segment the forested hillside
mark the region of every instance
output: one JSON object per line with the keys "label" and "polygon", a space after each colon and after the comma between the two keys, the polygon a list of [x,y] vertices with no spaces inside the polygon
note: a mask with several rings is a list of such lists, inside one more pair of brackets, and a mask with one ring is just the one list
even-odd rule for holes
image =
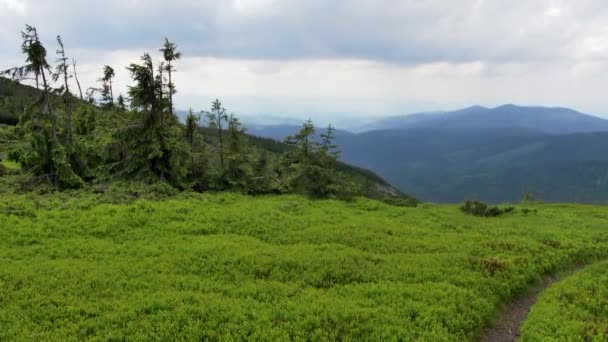
{"label": "forested hillside", "polygon": [[[100,66],[100,82],[82,90],[78,81],[78,91],[71,88],[69,80],[76,77],[76,66],[67,64],[68,59],[61,37],[57,38],[57,65],[51,67],[45,46],[40,40],[35,28],[27,26],[22,36],[25,64],[7,70],[3,73],[16,81],[0,78],[0,123],[17,126],[3,128],[0,132],[0,157],[17,162],[24,172],[32,175],[31,182],[50,184],[58,189],[76,188],[115,180],[151,183],[164,182],[178,189],[199,191],[226,190],[252,194],[279,193],[298,193],[318,197],[349,197],[362,195],[413,206],[416,200],[399,192],[374,173],[336,161],[340,153],[332,126],[318,133],[311,121],[305,122],[299,131],[281,143],[248,135],[238,117],[228,111],[218,99],[206,110],[191,111],[181,123],[174,112],[173,96],[177,91],[171,77],[181,56],[176,45],[166,39],[161,49],[163,60],[155,61],[145,52],[140,62],[126,66],[133,81],[126,95],[114,94],[113,83],[115,72],[112,66]],[[21,80],[35,80],[36,87],[19,84]]]}
{"label": "forested hillside", "polygon": [[[503,106],[494,111],[476,107],[450,113],[417,115],[390,119],[392,129],[374,130],[357,134],[337,131],[337,142],[343,149],[341,157],[343,161],[371,169],[403,191],[411,193],[425,201],[457,203],[472,198],[490,202],[516,202],[529,193],[547,202],[608,203],[608,133],[605,129],[607,121],[564,109]],[[292,132],[296,129],[292,126],[257,129],[257,133],[279,138]],[[559,132],[549,134],[544,131]]]}
{"label": "forested hillside", "polygon": [[0,77],[0,124],[17,125],[19,114],[39,96],[39,91],[32,87],[20,84],[4,77]]}
{"label": "forested hillside", "polygon": [[343,160],[370,168],[399,188],[404,189],[424,200],[440,202],[459,202],[467,198],[475,198],[491,202],[516,202],[529,192],[546,202],[608,203],[608,140],[608,133],[585,133],[562,135],[551,135],[521,131],[506,131],[450,133],[419,129],[402,131],[376,131],[355,135],[338,136],[338,143],[344,148]]}

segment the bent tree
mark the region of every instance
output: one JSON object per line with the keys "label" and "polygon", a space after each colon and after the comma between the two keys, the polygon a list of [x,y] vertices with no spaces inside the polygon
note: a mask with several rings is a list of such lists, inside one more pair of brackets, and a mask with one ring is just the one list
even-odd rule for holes
{"label": "bent tree", "polygon": [[[14,80],[20,81],[29,78],[33,73],[38,87],[39,78],[43,81],[42,98],[37,101],[39,108],[33,107],[28,108],[21,114],[19,122],[20,134],[29,141],[28,147],[23,147],[19,154],[19,162],[27,169],[36,175],[40,176],[61,187],[79,187],[82,183],[82,179],[74,172],[69,158],[71,146],[67,146],[58,139],[57,119],[53,110],[50,81],[47,77],[47,73],[53,77],[52,69],[46,58],[48,52],[41,41],[35,27],[26,24],[26,28],[22,35],[22,51],[26,56],[26,65],[12,68],[3,73],[11,75]],[[56,76],[63,72],[64,78],[68,77],[65,68],[65,56],[61,40],[57,39],[60,44],[59,55],[60,69]]]}

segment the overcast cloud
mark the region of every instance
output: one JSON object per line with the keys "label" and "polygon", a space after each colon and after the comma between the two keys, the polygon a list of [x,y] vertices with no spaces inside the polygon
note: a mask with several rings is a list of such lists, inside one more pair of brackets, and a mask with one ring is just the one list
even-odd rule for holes
{"label": "overcast cloud", "polygon": [[178,44],[185,57],[178,65],[176,104],[178,108],[206,108],[212,98],[220,97],[230,109],[245,115],[286,115],[344,122],[348,118],[358,122],[364,118],[426,110],[448,109],[475,104],[491,106],[507,103],[566,106],[602,116],[608,112],[605,90],[608,84],[608,3],[604,0],[333,0],[173,0],[115,0],[93,1],[61,0],[0,0],[0,70],[20,63],[20,31],[27,22],[39,29],[49,52],[55,52],[55,35],[61,34],[69,54],[78,60],[83,84],[92,85],[99,76],[103,64],[111,64],[117,71],[117,86],[123,93],[129,81],[125,66],[146,51],[156,54],[165,35]]}

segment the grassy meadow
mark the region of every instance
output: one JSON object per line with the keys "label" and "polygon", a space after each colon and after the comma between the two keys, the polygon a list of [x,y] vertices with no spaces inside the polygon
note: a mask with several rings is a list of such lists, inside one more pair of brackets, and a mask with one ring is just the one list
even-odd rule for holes
{"label": "grassy meadow", "polygon": [[608,340],[608,262],[604,261],[589,266],[548,289],[539,299],[537,303],[532,309],[530,314],[522,329],[522,340],[527,341],[604,341]]}
{"label": "grassy meadow", "polygon": [[[519,207],[513,213],[495,218],[480,218],[462,214],[457,206],[424,204],[414,208],[395,207],[361,197],[353,201],[313,200],[294,195],[250,197],[232,194],[183,194],[161,201],[144,200],[101,203],[99,195],[66,192],[59,195],[24,196],[6,193],[0,199],[0,341],[41,340],[202,340],[423,340],[446,341],[479,339],[483,326],[494,319],[502,306],[542,275],[569,267],[573,263],[590,261],[608,254],[608,212],[604,207],[580,205],[541,205]],[[540,303],[535,315],[542,316],[549,304]],[[546,295],[542,300],[548,302],[555,295]]]}

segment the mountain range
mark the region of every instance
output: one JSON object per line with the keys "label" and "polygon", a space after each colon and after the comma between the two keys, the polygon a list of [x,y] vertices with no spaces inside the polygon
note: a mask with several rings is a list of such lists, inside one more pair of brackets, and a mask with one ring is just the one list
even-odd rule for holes
{"label": "mountain range", "polygon": [[[505,105],[494,108],[476,106],[449,112],[421,113],[387,118],[370,125],[368,131],[359,133],[337,130],[337,142],[342,151],[342,160],[374,171],[401,190],[424,200],[436,202],[459,202],[465,199],[477,199],[495,203],[519,201],[527,192],[546,202],[575,202],[608,203],[608,120],[603,119],[565,108],[527,107]],[[248,130],[251,134],[280,139],[295,132],[299,127],[290,125],[260,127],[254,125]]]}

